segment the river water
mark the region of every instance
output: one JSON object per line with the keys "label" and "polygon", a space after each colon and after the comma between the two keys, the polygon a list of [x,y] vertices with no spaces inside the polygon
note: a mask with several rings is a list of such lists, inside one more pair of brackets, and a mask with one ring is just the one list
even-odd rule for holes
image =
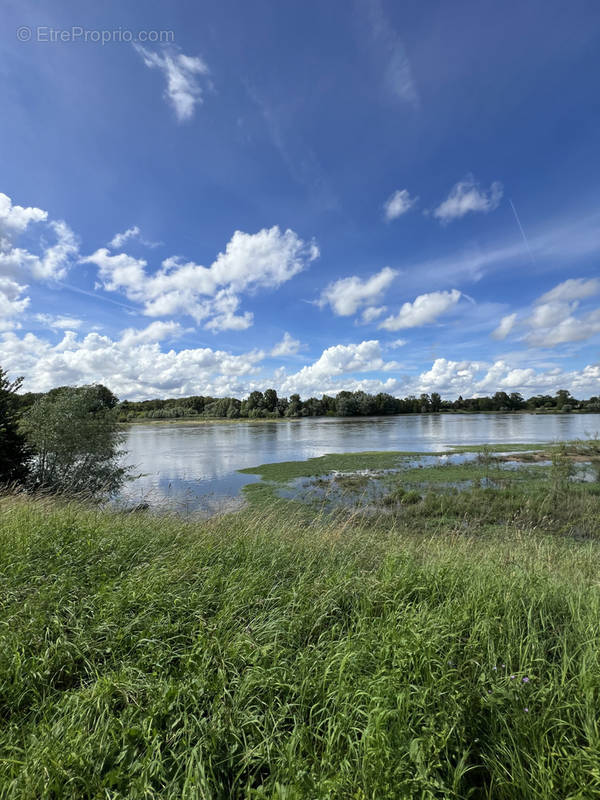
{"label": "river water", "polygon": [[442,450],[454,445],[506,443],[537,443],[588,438],[600,433],[600,414],[574,415],[494,414],[414,414],[384,417],[338,418],[305,418],[297,420],[219,423],[178,422],[155,424],[134,423],[127,428],[126,461],[141,476],[128,484],[123,494],[127,502],[139,502],[212,512],[230,506],[229,498],[237,496],[243,485],[259,480],[258,476],[238,474],[237,470],[265,463],[305,459],[329,453],[386,450],[426,452]]}

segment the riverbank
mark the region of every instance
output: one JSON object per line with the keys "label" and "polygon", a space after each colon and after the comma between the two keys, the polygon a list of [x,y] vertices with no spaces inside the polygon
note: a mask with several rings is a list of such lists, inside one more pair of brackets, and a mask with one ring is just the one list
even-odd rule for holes
{"label": "riverbank", "polygon": [[[600,792],[600,743],[595,722],[600,682],[600,547],[596,533],[584,539],[555,532],[552,515],[570,504],[559,499],[535,525],[517,501],[505,519],[475,527],[449,515],[432,515],[426,527],[409,514],[308,516],[305,509],[283,515],[278,507],[224,516],[200,524],[144,514],[115,514],[68,505],[6,497],[0,500],[1,647],[0,795],[8,800],[34,797],[289,798],[493,797],[502,799],[591,797]],[[471,497],[471,522],[487,513],[479,495]]]}
{"label": "riverbank", "polygon": [[470,416],[481,415],[497,416],[502,415],[519,416],[523,415],[542,416],[585,416],[599,413],[595,411],[572,410],[568,412],[557,410],[544,410],[538,409],[534,411],[522,409],[511,411],[489,410],[485,411],[453,410],[434,412],[395,414],[365,417],[361,416],[345,416],[323,415],[311,417],[284,417],[254,418],[242,417],[234,418],[194,416],[175,417],[163,419],[139,418],[128,420],[121,420],[121,424],[127,425],[144,424],[160,425],[171,424],[197,424],[220,423],[226,424],[295,422],[305,419],[351,420],[378,419],[386,419],[400,417]]}

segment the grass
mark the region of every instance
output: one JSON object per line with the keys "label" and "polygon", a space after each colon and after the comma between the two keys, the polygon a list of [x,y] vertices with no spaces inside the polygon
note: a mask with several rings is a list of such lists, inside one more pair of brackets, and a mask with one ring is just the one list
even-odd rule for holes
{"label": "grass", "polygon": [[267,480],[284,483],[295,478],[304,477],[319,476],[335,470],[340,472],[372,469],[377,470],[395,468],[399,466],[405,456],[414,456],[423,454],[409,453],[397,451],[368,451],[366,452],[329,454],[301,461],[281,462],[265,464],[239,470],[242,473],[260,475],[263,480]]}
{"label": "grass", "polygon": [[[575,517],[584,521],[574,529],[589,535],[590,527],[598,522],[596,513],[587,514],[589,507],[597,502],[600,489],[598,482],[576,486],[568,484],[579,462],[585,461],[600,475],[600,441],[594,440],[556,444],[503,444],[460,447],[437,453],[421,453],[394,451],[331,454],[302,461],[266,464],[239,471],[262,476],[262,481],[244,487],[243,493],[253,508],[271,508],[277,505],[281,514],[296,512],[300,503],[309,509],[309,515],[341,506],[377,510],[417,504],[417,496],[424,501],[413,521],[427,531],[437,519],[475,518],[473,525],[483,524],[483,518],[472,510],[483,503],[484,516],[494,523],[511,517],[516,508],[520,514],[526,509],[528,524],[539,524],[549,514],[553,515],[553,525],[564,522],[568,531]],[[468,453],[475,454],[475,459],[462,462],[458,460]],[[465,498],[456,498],[456,491],[467,494]],[[478,489],[493,488],[480,496]],[[438,456],[448,456],[446,461],[438,460]]]}
{"label": "grass", "polygon": [[[541,451],[551,453],[555,446],[546,444],[498,444],[488,445],[455,446],[448,450],[428,453],[407,451],[371,451],[329,454],[304,460],[263,464],[258,466],[241,469],[240,473],[257,474],[264,480],[286,483],[294,478],[320,476],[333,471],[347,472],[359,470],[376,470],[393,469],[401,466],[408,459],[414,459],[426,455],[441,455],[466,452],[487,453]],[[581,446],[585,443],[576,443]]]}
{"label": "grass", "polygon": [[[146,514],[120,514],[16,497],[0,498],[0,796],[2,800],[79,798],[319,799],[394,800],[407,798],[582,799],[600,796],[600,616],[598,495],[558,478],[544,509],[514,489],[429,495],[394,514],[368,516],[359,514],[311,515],[299,504],[265,506],[200,523]],[[591,533],[580,541],[567,532],[582,526]]]}

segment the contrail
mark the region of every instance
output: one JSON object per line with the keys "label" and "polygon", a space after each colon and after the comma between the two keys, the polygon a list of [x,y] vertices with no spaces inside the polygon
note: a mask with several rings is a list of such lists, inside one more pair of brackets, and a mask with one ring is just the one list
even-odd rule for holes
{"label": "contrail", "polygon": [[535,259],[530,248],[529,244],[522,225],[518,215],[515,207],[511,199],[509,197],[509,202],[513,211],[515,218],[519,228],[526,247],[531,260],[534,265],[536,264]]}

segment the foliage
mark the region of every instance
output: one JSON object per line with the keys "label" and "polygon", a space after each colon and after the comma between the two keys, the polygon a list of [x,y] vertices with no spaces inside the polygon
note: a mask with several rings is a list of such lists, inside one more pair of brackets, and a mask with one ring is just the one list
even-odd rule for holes
{"label": "foliage", "polygon": [[22,428],[33,451],[29,484],[31,489],[94,496],[116,491],[127,477],[126,470],[118,463],[122,452],[119,447],[123,439],[115,411],[116,397],[102,386],[88,386],[79,388],[62,387],[39,398],[23,416]]}
{"label": "foliage", "polygon": [[28,471],[28,452],[24,436],[18,431],[18,397],[17,393],[22,383],[22,377],[12,382],[8,378],[6,373],[0,366],[0,484],[17,483],[24,481]]}
{"label": "foliage", "polygon": [[565,390],[559,390],[555,396],[535,396],[526,400],[518,393],[496,392],[492,397],[460,398],[454,401],[443,400],[437,392],[399,398],[386,393],[372,395],[362,391],[341,391],[335,397],[324,395],[320,398],[313,397],[302,400],[299,394],[292,394],[289,398],[279,398],[275,389],[268,389],[264,392],[254,391],[245,399],[195,396],[184,398],[158,399],[135,402],[125,401],[119,405],[119,414],[121,421],[132,421],[138,419],[174,419],[183,417],[272,419],[286,417],[290,418],[324,416],[372,416],[417,413],[460,412],[489,412],[493,411],[514,412],[527,410],[542,413],[549,411],[566,413],[570,411],[587,412],[600,412],[600,399],[594,396],[588,400],[576,400]]}

